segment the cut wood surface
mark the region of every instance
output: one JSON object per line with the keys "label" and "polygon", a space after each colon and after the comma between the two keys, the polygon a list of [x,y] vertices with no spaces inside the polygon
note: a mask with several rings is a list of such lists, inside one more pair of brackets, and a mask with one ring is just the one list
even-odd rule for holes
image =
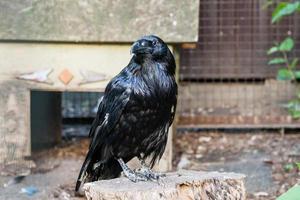
{"label": "cut wood surface", "polygon": [[200,200],[242,200],[246,199],[244,180],[245,176],[241,174],[231,173],[209,172],[201,172],[186,170],[180,170],[182,171],[166,173],[166,177],[161,178],[160,184],[151,181],[134,183],[124,177],[108,180],[104,180],[85,184],[83,189],[88,200],[167,200],[191,200],[195,199]]}

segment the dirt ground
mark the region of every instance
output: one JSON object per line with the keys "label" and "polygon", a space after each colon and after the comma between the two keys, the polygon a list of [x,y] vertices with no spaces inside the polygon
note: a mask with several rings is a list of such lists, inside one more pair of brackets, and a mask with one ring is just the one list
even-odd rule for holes
{"label": "dirt ground", "polygon": [[178,168],[185,168],[199,170],[212,170],[242,173],[246,175],[246,188],[248,195],[248,199],[264,199],[262,200],[274,199],[286,191],[297,182],[300,177],[298,170],[294,162],[300,162],[300,134],[288,134],[282,135],[276,132],[270,133],[261,132],[257,133],[186,133],[178,134],[175,141],[175,154],[174,165]]}
{"label": "dirt ground", "polygon": [[[295,162],[300,161],[300,134],[290,134],[282,135],[276,132],[270,133],[261,132],[243,133],[231,133],[209,132],[190,133],[180,132],[175,136],[174,153],[174,170],[178,168],[213,171],[228,171],[242,173],[247,175],[246,184],[248,195],[248,199],[253,200],[259,199],[270,200],[284,192],[298,181],[299,177],[299,172],[294,164]],[[14,200],[21,199],[48,199],[67,200],[72,199],[76,200],[85,199],[82,197],[75,197],[73,190],[78,173],[86,152],[89,143],[87,139],[76,139],[72,141],[66,142],[51,150],[36,153],[21,165],[12,164],[4,166],[0,166],[0,199]],[[29,186],[33,186],[37,191],[31,196],[20,191],[28,189]],[[12,181],[14,177],[23,173],[25,178],[16,183]]]}
{"label": "dirt ground", "polygon": [[[58,146],[52,149],[36,153],[34,153],[32,157],[28,158],[29,162],[25,161],[23,165],[15,165],[14,163],[4,166],[0,166],[0,188],[0,199],[11,200],[27,199],[36,200],[44,199],[45,200],[49,199],[66,200],[79,200],[86,199],[83,197],[75,197],[74,192],[75,182],[77,178],[79,170],[81,166],[88,147],[89,141],[88,139],[82,139],[78,140],[77,139],[68,142],[64,142]],[[21,174],[27,174],[23,180],[19,183],[11,183],[14,177]],[[20,192],[29,187],[34,187],[37,191],[35,194],[31,195]]]}

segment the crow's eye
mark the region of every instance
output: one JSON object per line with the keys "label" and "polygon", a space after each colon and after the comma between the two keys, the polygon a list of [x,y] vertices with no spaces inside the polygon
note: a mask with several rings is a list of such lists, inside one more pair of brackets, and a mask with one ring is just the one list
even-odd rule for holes
{"label": "crow's eye", "polygon": [[157,44],[157,40],[153,40],[152,43],[153,46],[156,46]]}

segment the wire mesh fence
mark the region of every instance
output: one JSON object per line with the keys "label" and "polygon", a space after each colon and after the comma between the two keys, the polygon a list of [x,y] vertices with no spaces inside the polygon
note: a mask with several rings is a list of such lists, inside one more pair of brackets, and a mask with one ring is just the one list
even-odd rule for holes
{"label": "wire mesh fence", "polygon": [[300,55],[300,19],[297,15],[288,17],[276,24],[271,24],[271,15],[273,8],[263,9],[263,1],[257,0],[246,1],[242,0],[202,0],[200,4],[199,29],[199,38],[197,44],[191,48],[182,47],[180,51],[180,72],[179,76],[180,82],[178,113],[179,117],[179,125],[213,126],[217,125],[224,126],[243,126],[247,125],[256,126],[290,126],[296,123],[289,115],[285,107],[288,101],[295,97],[296,84],[286,81],[276,81],[276,74],[279,67],[267,66],[270,59],[266,51],[277,42],[281,41],[288,36],[292,36],[295,40],[296,45],[293,55]]}
{"label": "wire mesh fence", "polygon": [[87,118],[92,118],[96,116],[98,106],[101,95],[101,93],[95,92],[63,92],[62,95],[62,114],[63,118],[69,118],[73,119],[80,118],[78,119]]}
{"label": "wire mesh fence", "polygon": [[83,137],[88,135],[91,123],[97,112],[100,99],[103,93],[95,92],[63,92],[62,95],[62,136],[67,139],[74,137]]}

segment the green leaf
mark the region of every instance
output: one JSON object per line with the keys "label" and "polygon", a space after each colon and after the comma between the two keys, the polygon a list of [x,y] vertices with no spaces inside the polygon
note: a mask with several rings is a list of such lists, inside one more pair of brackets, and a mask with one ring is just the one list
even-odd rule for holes
{"label": "green leaf", "polygon": [[296,79],[300,79],[300,71],[299,70],[295,70],[297,71],[294,71],[294,76]]}
{"label": "green leaf", "polygon": [[300,162],[296,162],[296,164],[299,170],[300,170]]}
{"label": "green leaf", "polygon": [[292,117],[292,118],[297,119],[299,119],[300,117],[300,111],[292,110],[294,111],[290,111],[290,113]]}
{"label": "green leaf", "polygon": [[291,66],[291,67],[293,70],[296,66],[299,60],[298,58],[294,58],[290,66]]}
{"label": "green leaf", "polygon": [[[287,106],[289,112],[291,116],[295,119],[300,118],[300,103],[299,99],[298,99],[296,99],[289,101],[289,102]],[[298,97],[299,98],[299,92],[297,95]]]}
{"label": "green leaf", "polygon": [[283,9],[290,3],[288,2],[279,2],[276,7],[273,11],[272,13],[272,17],[274,17]]}
{"label": "green leaf", "polygon": [[285,68],[282,68],[278,70],[277,75],[277,79],[280,80],[292,80],[294,76],[293,77],[293,72]]}
{"label": "green leaf", "polygon": [[293,49],[294,45],[294,40],[292,38],[288,37],[286,39],[280,43],[279,48],[280,51],[291,51]]}
{"label": "green leaf", "polygon": [[297,100],[293,100],[289,101],[286,107],[289,109],[294,109],[295,106],[297,102]]}
{"label": "green leaf", "polygon": [[267,54],[269,55],[279,51],[279,48],[277,46],[273,46],[275,47],[272,47],[268,50]]}
{"label": "green leaf", "polygon": [[[300,101],[298,99],[294,99],[294,100],[289,101],[288,106],[287,106],[290,111],[295,110],[296,111],[300,111]],[[298,96],[299,98],[299,93]]]}
{"label": "green leaf", "polygon": [[299,9],[300,3],[299,1],[295,1],[297,2],[291,3],[283,2],[279,3],[274,11],[273,10],[272,17],[272,23],[278,22],[283,16],[289,15],[293,13]]}
{"label": "green leaf", "polygon": [[289,163],[285,165],[284,164],[284,168],[285,172],[289,172],[294,169],[294,165],[290,163]]}
{"label": "green leaf", "polygon": [[286,2],[279,2],[277,6],[272,13],[272,23],[274,23],[278,21],[282,16],[280,18],[280,14],[279,13],[289,4]]}
{"label": "green leaf", "polygon": [[268,62],[268,65],[277,64],[281,64],[286,63],[286,60],[283,58],[275,58],[271,60]]}

